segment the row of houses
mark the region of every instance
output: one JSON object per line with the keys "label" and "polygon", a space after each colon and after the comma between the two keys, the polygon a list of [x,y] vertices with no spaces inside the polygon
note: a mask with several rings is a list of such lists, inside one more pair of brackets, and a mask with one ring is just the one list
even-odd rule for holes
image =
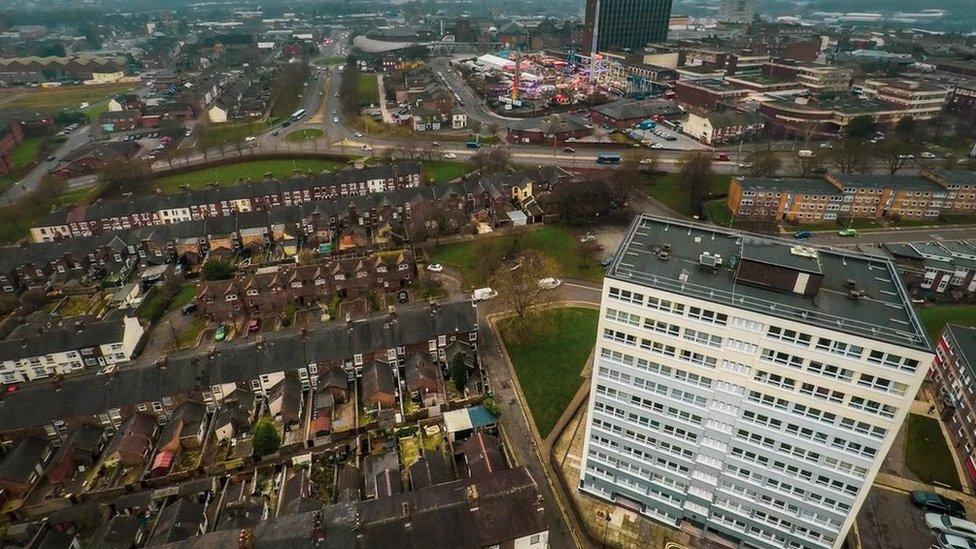
{"label": "row of houses", "polygon": [[61,210],[39,219],[31,230],[31,237],[34,242],[47,242],[62,238],[89,236],[105,231],[129,229],[152,225],[162,225],[249,212],[317,201],[418,187],[421,182],[421,168],[418,162],[405,162],[397,164],[348,169],[335,173],[325,173],[314,176],[295,177],[281,181],[264,181],[256,183],[244,183],[227,187],[215,187],[169,195],[155,194],[124,200],[101,201],[90,205]]}
{"label": "row of houses", "polygon": [[976,293],[976,241],[959,240],[955,241],[942,240],[930,242],[886,243],[881,246],[894,260],[905,283],[911,289],[918,289],[921,293],[937,297],[972,298]]}
{"label": "row of houses", "polygon": [[976,173],[958,170],[926,169],[919,175],[883,175],[830,173],[821,178],[770,178],[732,177],[726,204],[735,216],[766,221],[819,222],[848,218],[889,219],[937,219],[941,216],[976,213]]}

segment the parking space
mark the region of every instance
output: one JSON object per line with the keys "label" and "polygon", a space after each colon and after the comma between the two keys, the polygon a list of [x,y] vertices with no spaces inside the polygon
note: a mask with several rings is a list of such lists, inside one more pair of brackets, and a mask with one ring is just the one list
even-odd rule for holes
{"label": "parking space", "polygon": [[626,130],[627,134],[640,142],[646,147],[654,149],[683,150],[706,150],[710,148],[698,142],[686,135],[669,128],[662,124],[658,124],[653,128],[645,129],[635,128]]}
{"label": "parking space", "polygon": [[935,535],[925,526],[923,510],[913,505],[907,493],[892,490],[875,485],[871,489],[857,517],[858,532],[863,549],[926,549],[936,541]]}

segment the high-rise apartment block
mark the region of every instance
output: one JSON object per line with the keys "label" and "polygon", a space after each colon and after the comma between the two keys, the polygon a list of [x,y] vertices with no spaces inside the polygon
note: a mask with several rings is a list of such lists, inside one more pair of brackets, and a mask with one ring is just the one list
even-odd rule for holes
{"label": "high-rise apartment block", "polygon": [[597,32],[596,46],[598,51],[609,50],[640,49],[653,42],[666,41],[671,11],[672,0],[587,0],[585,12],[585,34],[584,47],[589,52],[593,43],[593,32]]}
{"label": "high-rise apartment block", "polygon": [[805,246],[798,243],[647,215],[635,219],[604,281],[580,490],[673,526],[683,524],[757,548],[840,548],[932,361],[934,354],[893,265],[887,259]]}

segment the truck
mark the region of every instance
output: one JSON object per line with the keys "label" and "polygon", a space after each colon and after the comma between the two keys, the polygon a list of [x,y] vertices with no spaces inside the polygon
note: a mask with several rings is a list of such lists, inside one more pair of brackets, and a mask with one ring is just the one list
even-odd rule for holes
{"label": "truck", "polygon": [[475,289],[472,293],[471,296],[472,301],[476,302],[489,300],[497,296],[497,292],[489,287]]}

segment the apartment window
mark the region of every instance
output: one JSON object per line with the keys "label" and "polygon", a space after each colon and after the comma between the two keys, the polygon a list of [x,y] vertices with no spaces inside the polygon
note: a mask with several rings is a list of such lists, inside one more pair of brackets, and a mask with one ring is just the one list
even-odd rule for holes
{"label": "apartment window", "polygon": [[659,342],[646,339],[641,339],[641,348],[655,353],[670,357],[674,357],[676,354],[676,347]]}
{"label": "apartment window", "polygon": [[639,305],[643,305],[644,298],[643,294],[638,293],[627,290],[623,290],[619,288],[611,287],[609,290],[609,296],[613,299]]}
{"label": "apartment window", "polygon": [[799,332],[795,330],[783,328],[776,326],[770,326],[766,336],[779,340],[803,346],[809,346],[811,340],[811,336],[805,333]]}
{"label": "apartment window", "polygon": [[680,327],[666,322],[649,319],[645,319],[644,324],[644,328],[653,331],[677,337],[679,333]]}
{"label": "apartment window", "polygon": [[772,386],[789,390],[793,390],[796,383],[795,379],[776,374],[774,374],[764,371],[758,371],[754,377],[755,380]]}
{"label": "apartment window", "polygon": [[731,349],[749,354],[754,354],[758,350],[758,346],[754,344],[745,341],[733,339],[726,339],[726,347]]}
{"label": "apartment window", "polygon": [[739,363],[732,361],[726,360],[722,360],[722,368],[725,370],[740,374],[748,375],[752,369],[749,366]]}
{"label": "apartment window", "polygon": [[838,391],[832,390],[826,387],[816,386],[809,383],[803,383],[800,390],[801,394],[807,395],[837,403],[842,402],[845,397],[845,393]]}
{"label": "apartment window", "polygon": [[816,345],[816,349],[851,358],[860,358],[863,352],[863,347],[849,343],[832,340],[820,337]]}
{"label": "apartment window", "polygon": [[691,341],[698,344],[719,348],[722,343],[722,337],[714,335],[701,331],[690,329],[686,329],[683,336],[685,340]]}
{"label": "apartment window", "polygon": [[762,332],[765,327],[764,323],[739,317],[733,317],[732,321],[732,325],[737,328],[755,332]]}
{"label": "apartment window", "polygon": [[622,323],[633,326],[640,326],[640,316],[610,308],[606,310],[605,318],[609,320]]}
{"label": "apartment window", "polygon": [[888,418],[893,418],[897,410],[894,406],[883,404],[876,401],[855,396],[851,398],[849,405],[852,408]]}
{"label": "apartment window", "polygon": [[850,381],[853,375],[853,371],[835,366],[814,361],[811,361],[807,367],[807,371],[843,381]]}
{"label": "apartment window", "polygon": [[787,353],[764,348],[762,352],[761,359],[770,362],[795,368],[801,368],[804,360],[802,357],[791,355]]}
{"label": "apartment window", "polygon": [[680,358],[685,361],[696,365],[711,368],[715,368],[718,360],[713,357],[707,356],[699,353],[686,350],[682,350],[680,354]]}
{"label": "apartment window", "polygon": [[726,326],[728,319],[728,315],[705,309],[698,307],[689,307],[687,316],[693,319],[722,326]]}
{"label": "apartment window", "polygon": [[916,371],[919,364],[917,360],[903,357],[890,353],[875,350],[870,352],[867,360],[871,363],[880,365],[891,368],[912,372]]}
{"label": "apartment window", "polygon": [[899,395],[903,395],[907,388],[907,384],[894,382],[890,380],[867,374],[861,374],[857,383],[862,386],[881,391],[888,392]]}
{"label": "apartment window", "polygon": [[603,337],[608,340],[623,344],[632,346],[636,344],[636,337],[630,334],[606,328],[605,327]]}
{"label": "apartment window", "polygon": [[682,304],[673,302],[669,300],[652,297],[647,297],[647,307],[679,315],[683,315],[685,306]]}

